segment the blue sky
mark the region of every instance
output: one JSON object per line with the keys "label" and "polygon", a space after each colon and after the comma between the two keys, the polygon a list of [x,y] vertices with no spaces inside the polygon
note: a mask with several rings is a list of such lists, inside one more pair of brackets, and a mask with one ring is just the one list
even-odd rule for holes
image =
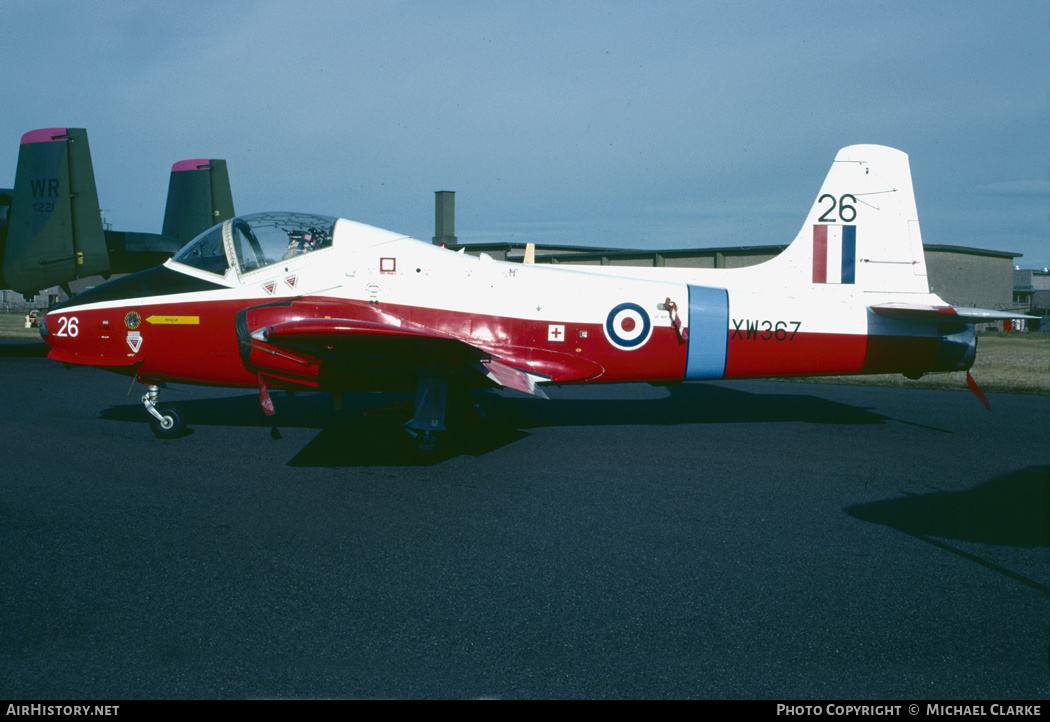
{"label": "blue sky", "polygon": [[1050,5],[1045,0],[981,2],[659,2],[516,2],[508,0],[417,2],[73,2],[0,0],[4,92],[0,118],[0,185],[12,184],[21,133],[49,126],[87,127],[101,204],[117,229],[160,232],[170,164],[187,158],[216,157],[228,160],[237,211],[300,210],[348,217],[429,240],[434,231],[434,190],[456,190],[456,232],[462,242],[517,241],[657,249],[788,242],[794,238],[838,148],[858,142],[898,147],[910,155],[924,241],[1019,252],[1022,267],[1050,267]]}

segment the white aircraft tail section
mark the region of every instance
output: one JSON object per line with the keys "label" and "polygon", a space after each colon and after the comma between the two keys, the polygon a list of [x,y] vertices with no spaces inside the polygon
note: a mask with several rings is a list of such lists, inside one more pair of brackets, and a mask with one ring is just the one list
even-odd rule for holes
{"label": "white aircraft tail section", "polygon": [[812,286],[844,286],[861,291],[929,294],[929,288],[908,156],[899,150],[877,145],[854,145],[839,151],[798,236],[785,252],[767,264],[780,278],[786,275]]}

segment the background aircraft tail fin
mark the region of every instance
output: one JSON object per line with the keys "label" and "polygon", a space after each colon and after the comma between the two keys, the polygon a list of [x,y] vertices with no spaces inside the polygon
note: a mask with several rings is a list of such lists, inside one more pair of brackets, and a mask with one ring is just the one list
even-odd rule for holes
{"label": "background aircraft tail fin", "polygon": [[177,239],[183,245],[213,226],[235,216],[233,202],[226,161],[221,159],[197,159],[177,162],[172,166],[166,207],[161,235]]}
{"label": "background aircraft tail fin", "polygon": [[780,258],[792,265],[792,274],[815,286],[844,285],[863,291],[915,293],[930,293],[908,157],[898,149],[875,145],[854,145],[839,151],[798,236]]}
{"label": "background aircraft tail fin", "polygon": [[5,279],[11,288],[26,294],[76,278],[108,273],[110,269],[86,130],[70,128],[50,128],[28,132],[22,136],[9,215],[3,267]]}

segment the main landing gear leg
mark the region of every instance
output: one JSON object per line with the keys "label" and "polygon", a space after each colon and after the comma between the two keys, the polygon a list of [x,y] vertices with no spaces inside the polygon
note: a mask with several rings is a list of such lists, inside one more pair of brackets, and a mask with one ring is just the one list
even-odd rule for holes
{"label": "main landing gear leg", "polygon": [[184,434],[186,429],[186,422],[184,416],[173,406],[158,407],[159,387],[151,384],[146,394],[142,397],[142,401],[151,418],[149,419],[152,432],[159,438],[176,438]]}
{"label": "main landing gear leg", "polygon": [[414,417],[405,424],[406,431],[419,441],[419,448],[424,451],[432,451],[436,443],[434,432],[447,430],[444,424],[448,394],[448,380],[439,377],[421,374],[418,381]]}

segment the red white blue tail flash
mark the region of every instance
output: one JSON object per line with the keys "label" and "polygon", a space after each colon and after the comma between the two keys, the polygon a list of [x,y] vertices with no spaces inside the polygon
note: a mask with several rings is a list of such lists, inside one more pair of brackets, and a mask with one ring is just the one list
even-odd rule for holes
{"label": "red white blue tail flash", "polygon": [[857,243],[856,234],[857,228],[853,225],[838,226],[816,225],[813,229],[813,283],[855,284],[856,257]]}

